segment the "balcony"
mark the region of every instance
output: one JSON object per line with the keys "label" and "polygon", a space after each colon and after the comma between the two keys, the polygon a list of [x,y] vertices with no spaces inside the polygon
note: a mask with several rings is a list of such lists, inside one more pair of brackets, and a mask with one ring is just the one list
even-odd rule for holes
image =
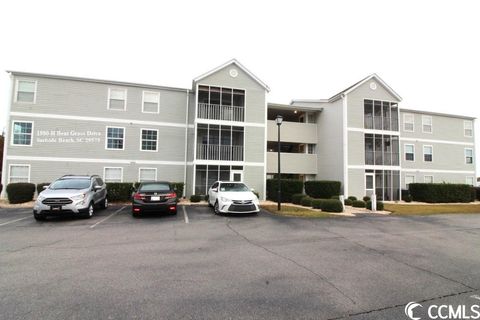
{"label": "balcony", "polygon": [[202,103],[198,103],[197,118],[206,119],[216,120],[229,121],[244,122],[244,107],[234,106],[215,104]]}
{"label": "balcony", "polygon": [[210,160],[233,161],[243,161],[243,146],[239,145],[217,145],[197,144],[196,159],[201,160]]}
{"label": "balcony", "polygon": [[[281,126],[281,140],[291,142],[317,144],[317,124],[294,122],[290,122],[284,121]],[[278,131],[275,121],[269,120],[267,122],[267,141],[277,141],[278,137]]]}
{"label": "balcony", "polygon": [[[317,155],[313,154],[297,153],[281,153],[281,172],[284,174],[317,174]],[[277,172],[278,160],[277,162],[278,152],[267,152],[267,172],[272,173]]]}

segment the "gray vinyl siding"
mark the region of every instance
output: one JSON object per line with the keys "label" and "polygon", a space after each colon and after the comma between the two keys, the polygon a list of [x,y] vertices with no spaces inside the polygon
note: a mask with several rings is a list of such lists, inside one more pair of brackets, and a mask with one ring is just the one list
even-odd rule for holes
{"label": "gray vinyl siding", "polygon": [[[368,81],[351,92],[347,96],[347,101],[348,127],[355,128],[364,128],[364,100],[367,99],[395,102],[399,101],[387,91],[379,82],[374,79]],[[377,88],[373,90],[369,87],[372,82],[376,84]]]}
{"label": "gray vinyl siding", "polygon": [[[317,125],[315,124],[306,123],[288,122],[284,121],[281,126],[281,140],[285,142],[301,143],[316,144],[318,140],[317,133]],[[278,141],[278,129],[275,121],[269,120],[271,121],[267,121],[267,137],[268,141]]]}
{"label": "gray vinyl siding", "polygon": [[[281,153],[281,172],[285,174],[317,174],[317,156],[314,154],[292,153]],[[267,152],[267,173],[276,173],[278,170],[278,152]]]}
{"label": "gray vinyl siding", "polygon": [[245,184],[259,193],[260,199],[265,199],[264,196],[264,186],[265,182],[264,167],[262,166],[244,166],[244,176],[243,176]]}
{"label": "gray vinyl siding", "polygon": [[365,165],[365,146],[364,148],[365,142],[364,133],[355,131],[350,131],[347,133],[348,137],[348,165]]}
{"label": "gray vinyl siding", "polygon": [[361,199],[366,195],[365,192],[365,170],[361,169],[348,169],[349,186],[348,195],[358,197],[356,198]]}
{"label": "gray vinyl siding", "polygon": [[265,138],[266,140],[265,133],[265,127],[251,127],[247,126],[245,129],[245,133],[244,137],[245,139],[244,148],[245,146],[244,155],[244,160],[247,162],[258,162],[263,163],[265,160]]}

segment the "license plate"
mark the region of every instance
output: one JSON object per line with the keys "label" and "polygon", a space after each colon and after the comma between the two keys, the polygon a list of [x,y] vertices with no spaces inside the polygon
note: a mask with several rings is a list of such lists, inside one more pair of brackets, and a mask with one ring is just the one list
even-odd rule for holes
{"label": "license plate", "polygon": [[151,201],[160,201],[160,196],[153,196],[149,199],[151,199]]}
{"label": "license plate", "polygon": [[61,211],[61,206],[52,206],[49,208],[53,211]]}

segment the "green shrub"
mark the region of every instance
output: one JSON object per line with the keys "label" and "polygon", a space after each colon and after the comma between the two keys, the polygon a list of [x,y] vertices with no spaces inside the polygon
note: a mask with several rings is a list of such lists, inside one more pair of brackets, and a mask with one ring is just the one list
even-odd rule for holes
{"label": "green shrub", "polygon": [[131,200],[132,196],[132,194],[134,191],[134,185],[130,182],[126,182],[124,183],[106,183],[107,193],[107,197],[110,202],[119,201],[127,201]]}
{"label": "green shrub", "polygon": [[3,184],[0,184],[0,194],[3,190]]}
{"label": "green shrub", "polygon": [[357,197],[353,196],[349,196],[348,199],[348,200],[355,201],[357,200]]}
{"label": "green shrub", "polygon": [[35,192],[35,184],[31,183],[9,183],[6,188],[8,199],[11,204],[24,203],[32,200]]}
{"label": "green shrub", "polygon": [[201,202],[200,201],[204,198],[200,195],[191,195],[190,198],[190,202],[195,203]]}
{"label": "green shrub", "polygon": [[467,203],[471,201],[472,192],[471,191],[471,186],[464,184],[431,183],[410,183],[409,186],[409,190],[413,200],[416,201],[431,203],[453,203],[458,202]]}
{"label": "green shrub", "polygon": [[470,198],[470,202],[475,202],[477,195],[476,189],[475,187],[471,187],[470,192],[471,197]]}
{"label": "green shrub", "polygon": [[311,202],[311,206],[315,209],[321,209],[322,205],[322,202],[326,199],[312,199]]}
{"label": "green shrub", "polygon": [[305,193],[311,197],[316,198],[320,198],[327,199],[340,194],[341,183],[338,181],[305,181]]}
{"label": "green shrub", "polygon": [[364,208],[366,207],[366,203],[362,200],[356,200],[352,202],[352,206],[355,207],[360,208]]}
{"label": "green shrub", "polygon": [[340,196],[338,195],[334,196],[333,195],[330,199],[340,200]]}
{"label": "green shrub", "polygon": [[[281,179],[281,202],[292,202],[292,195],[302,193],[303,187],[303,182],[299,180],[287,179]],[[267,179],[267,197],[268,199],[276,202],[278,193],[277,187],[278,185],[278,179]]]}
{"label": "green shrub", "polygon": [[296,193],[298,194],[293,194],[292,197],[292,203],[295,204],[301,204],[301,202],[302,198],[306,196],[307,195],[305,195],[301,193]]}
{"label": "green shrub", "polygon": [[174,190],[177,195],[177,200],[181,198],[182,198],[184,190],[184,183],[182,182],[172,182],[171,184]]}
{"label": "green shrub", "polygon": [[321,202],[321,210],[325,212],[343,212],[343,206],[341,201],[340,200],[332,199],[326,199],[322,201]]}
{"label": "green shrub", "polygon": [[36,185],[37,195],[41,193],[43,190],[44,192],[44,188],[42,187],[47,186],[48,186],[51,184],[49,183],[40,183]]}
{"label": "green shrub", "polygon": [[[480,202],[480,187],[472,187],[475,189],[476,193],[476,200],[479,200]],[[1,188],[0,191],[1,193]]]}
{"label": "green shrub", "polygon": [[364,196],[363,198],[363,202],[364,200],[366,202],[371,200],[372,199],[368,196]]}
{"label": "green shrub", "polygon": [[135,182],[134,184],[133,182],[133,187],[135,191],[139,189],[141,182]]}
{"label": "green shrub", "polygon": [[[379,211],[383,211],[384,209],[384,203],[381,201],[377,201],[376,204],[376,209]],[[366,208],[370,210],[372,209],[372,200],[371,202],[370,200],[366,202]]]}
{"label": "green shrub", "polygon": [[307,207],[312,207],[312,200],[314,199],[308,196],[304,196],[301,201],[301,205]]}
{"label": "green shrub", "polygon": [[407,194],[403,199],[404,201],[408,203],[412,202],[412,196],[409,194]]}
{"label": "green shrub", "polygon": [[347,199],[345,199],[344,202],[345,205],[352,206],[353,202],[353,200]]}

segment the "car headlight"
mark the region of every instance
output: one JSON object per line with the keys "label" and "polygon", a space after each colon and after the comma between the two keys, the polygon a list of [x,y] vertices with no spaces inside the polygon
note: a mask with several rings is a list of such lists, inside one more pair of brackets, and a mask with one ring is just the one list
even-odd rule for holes
{"label": "car headlight", "polygon": [[231,200],[227,198],[223,197],[220,197],[220,200],[223,202],[231,202]]}
{"label": "car headlight", "polygon": [[38,203],[39,202],[43,201],[46,197],[45,197],[41,195],[40,194],[37,198]]}
{"label": "car headlight", "polygon": [[85,198],[85,194],[80,194],[78,195],[72,196],[71,199],[75,201],[82,200]]}

